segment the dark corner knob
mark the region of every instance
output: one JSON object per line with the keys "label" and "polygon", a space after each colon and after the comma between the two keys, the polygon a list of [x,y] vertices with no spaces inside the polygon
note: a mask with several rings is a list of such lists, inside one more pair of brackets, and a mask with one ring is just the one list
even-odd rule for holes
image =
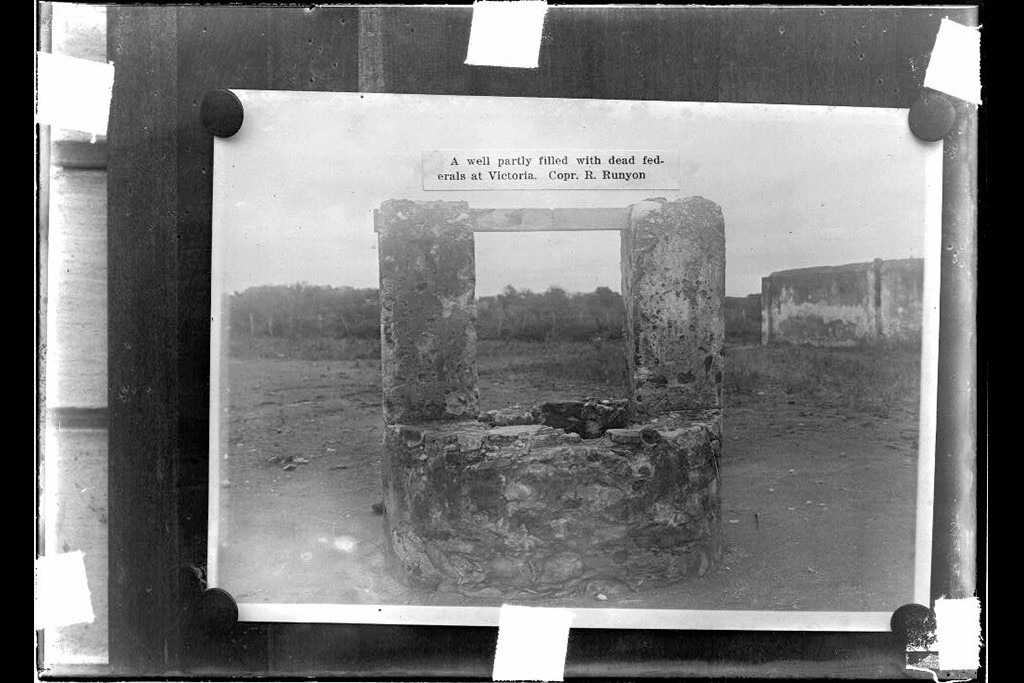
{"label": "dark corner knob", "polygon": [[933,142],[941,140],[947,136],[953,129],[956,123],[957,114],[954,106],[950,99],[941,93],[930,90],[923,90],[919,98],[910,108],[908,118],[910,128],[914,135],[924,141]]}
{"label": "dark corner knob", "polygon": [[204,96],[200,110],[201,119],[204,126],[212,135],[224,138],[231,137],[241,128],[244,117],[244,108],[236,94],[226,89],[218,89],[209,92]]}
{"label": "dark corner knob", "polygon": [[226,591],[220,588],[211,588],[202,592],[200,597],[199,616],[199,621],[209,632],[224,633],[230,631],[238,622],[238,608],[235,599]]}
{"label": "dark corner knob", "polygon": [[890,621],[891,630],[908,649],[923,650],[928,650],[933,642],[936,628],[936,618],[933,610],[920,604],[907,604],[898,608],[893,614]]}

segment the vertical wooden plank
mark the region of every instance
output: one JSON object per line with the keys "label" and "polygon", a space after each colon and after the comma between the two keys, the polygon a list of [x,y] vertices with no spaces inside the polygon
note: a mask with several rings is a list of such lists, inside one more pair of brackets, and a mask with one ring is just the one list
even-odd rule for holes
{"label": "vertical wooden plank", "polygon": [[932,597],[967,598],[977,594],[977,470],[978,448],[977,419],[977,135],[977,108],[957,101],[958,121],[955,131],[944,140],[941,286],[940,303],[939,370],[935,473],[935,504],[933,523]]}
{"label": "vertical wooden plank", "polygon": [[384,28],[381,8],[364,8],[359,9],[358,22],[359,29],[358,38],[358,66],[359,92],[386,92],[387,85],[384,74],[383,36]]}
{"label": "vertical wooden plank", "polygon": [[[91,61],[106,62],[107,51],[106,20],[106,7],[73,3],[59,2],[54,5],[52,18],[53,52]],[[54,165],[70,168],[105,168],[107,151],[105,135],[93,136],[85,132],[56,128],[52,137],[52,152]]]}
{"label": "vertical wooden plank", "polygon": [[107,456],[107,433],[105,429],[65,429],[50,424],[47,444],[52,450],[47,464],[57,467],[56,477],[61,485],[52,499],[55,505],[53,526],[54,538],[48,552],[82,551],[95,620],[91,623],[51,629],[46,632],[46,665],[66,663],[105,663],[107,659],[108,623],[107,565],[109,560],[107,491],[108,487]]}
{"label": "vertical wooden plank", "polygon": [[[177,312],[179,394],[182,404],[178,438],[180,448],[178,489],[179,561],[183,565],[206,566],[208,483],[208,424],[210,328],[210,277],[212,221],[213,140],[199,121],[199,107],[205,94],[215,88],[350,91],[358,87],[358,10],[351,8],[304,8],[190,7],[179,9],[177,74],[179,86],[177,143],[178,225],[182,237],[179,243],[177,277],[180,305]],[[190,671],[265,671],[269,665],[268,638],[274,625],[244,624],[221,638],[211,638],[190,621],[181,664]]]}
{"label": "vertical wooden plank", "polygon": [[174,669],[179,648],[178,595],[175,581],[177,520],[175,498],[178,400],[177,353],[177,173],[175,141],[177,127],[176,10],[172,8],[118,7],[109,12],[108,52],[119,67],[115,76],[110,116],[108,210],[109,369],[110,434],[109,439],[109,576],[110,660],[114,669],[138,675]]}
{"label": "vertical wooden plank", "polygon": [[359,11],[353,8],[312,6],[308,8],[273,8],[268,10],[267,24],[268,40],[268,79],[274,90],[350,92],[358,90],[359,80],[358,48],[360,39]]}
{"label": "vertical wooden plank", "polygon": [[199,110],[205,93],[218,88],[267,89],[269,78],[267,9],[261,8],[229,7],[182,7],[177,14],[177,78],[176,183],[178,190],[175,208],[180,239],[175,246],[178,256],[175,278],[180,291],[176,310],[180,415],[177,437],[179,448],[179,486],[181,490],[181,564],[205,565],[205,536],[208,466],[211,238],[213,159],[213,137],[201,124]]}
{"label": "vertical wooden plank", "polygon": [[832,81],[836,59],[836,21],[850,17],[849,13],[805,8],[735,8],[723,12],[724,27],[721,33],[720,101],[802,104],[806,103],[835,104],[835,89],[840,86]]}
{"label": "vertical wooden plank", "polygon": [[909,107],[917,97],[924,74],[923,68],[938,25],[939,15],[919,9],[820,7],[816,8],[741,8],[722,13],[725,25],[721,34],[721,59],[719,63],[721,78],[720,101],[887,107]]}
{"label": "vertical wooden plank", "polygon": [[[51,512],[44,505],[43,472],[47,423],[46,384],[46,335],[48,260],[50,148],[51,143],[49,126],[36,124],[36,225],[35,260],[36,272],[34,284],[35,296],[35,354],[36,404],[35,423],[36,433],[35,448],[37,517],[36,522],[35,547],[37,555],[44,551],[46,539],[44,521]],[[42,2],[36,5],[38,30],[37,51],[50,52],[52,38],[52,3]],[[44,664],[47,641],[44,633],[39,635],[36,656],[37,670]]]}
{"label": "vertical wooden plank", "polygon": [[[40,195],[41,223],[40,278],[48,278],[41,315],[49,315],[50,321],[40,320],[39,351],[45,352],[50,377],[39,386],[39,436],[45,440],[46,499],[53,507],[42,511],[46,531],[45,550],[49,553],[83,550],[95,617],[92,623],[47,630],[43,651],[46,667],[106,663],[107,657],[108,622],[107,617],[108,550],[107,527],[107,286],[106,141],[93,144],[89,135],[73,131],[40,127],[39,166]],[[78,58],[106,61],[106,8],[92,6],[40,3],[40,49]],[[54,266],[47,274],[46,262]]]}
{"label": "vertical wooden plank", "polygon": [[47,403],[50,411],[62,409],[90,409],[97,411],[107,407],[107,179],[105,170],[93,170],[53,168],[51,175],[52,198],[50,214],[49,257],[54,265],[49,284],[48,300],[50,320],[48,362],[51,373],[48,383]]}
{"label": "vertical wooden plank", "polygon": [[106,8],[102,6],[63,2],[57,3],[53,10],[53,52],[93,61],[106,62]]}
{"label": "vertical wooden plank", "polygon": [[[47,330],[46,321],[48,301],[47,283],[48,279],[50,177],[50,126],[37,124],[35,128],[37,153],[36,169],[36,279],[35,283],[36,297],[36,354],[37,410],[36,415],[37,439],[37,463],[44,454],[44,439],[46,424],[46,346]],[[51,47],[52,3],[38,3],[38,51],[49,52]],[[40,539],[40,548],[44,539]],[[42,515],[46,510],[40,509]]]}
{"label": "vertical wooden plank", "polygon": [[472,7],[449,7],[444,9],[424,7],[383,7],[379,9],[383,30],[383,77],[388,86],[387,92],[431,94],[467,94],[467,70],[462,63],[465,57],[472,14]]}
{"label": "vertical wooden plank", "polygon": [[183,617],[180,667],[191,672],[266,671],[266,627],[251,624],[220,636],[206,632],[195,609],[197,593],[201,589],[189,567],[205,568],[208,494],[208,460],[210,317],[210,286],[212,211],[213,139],[201,124],[199,110],[205,93],[218,88],[265,89],[269,87],[270,58],[268,48],[267,9],[252,7],[192,7],[178,8],[176,28],[177,36],[176,75],[178,84],[176,144],[176,219],[181,237],[175,246],[178,264],[172,276],[179,287],[179,304],[174,312],[176,325],[178,396],[182,405],[176,438],[178,446],[177,511],[177,573]]}
{"label": "vertical wooden plank", "polygon": [[[589,42],[595,58],[593,75],[585,96],[611,99],[713,101],[718,98],[718,73],[714,65],[719,49],[720,13],[708,8],[647,7],[634,9],[619,8],[595,18],[602,24]],[[573,61],[573,54],[553,44],[548,48],[559,62]],[[597,14],[593,8],[574,8],[570,15],[592,21],[588,15]],[[587,68],[584,62],[576,64],[576,68]],[[605,43],[611,47],[607,50],[600,48]]]}

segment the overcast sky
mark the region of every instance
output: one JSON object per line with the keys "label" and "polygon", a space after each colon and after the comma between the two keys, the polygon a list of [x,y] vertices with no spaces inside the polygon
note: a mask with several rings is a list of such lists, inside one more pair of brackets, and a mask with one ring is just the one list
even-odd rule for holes
{"label": "overcast sky", "polygon": [[[682,197],[700,194],[722,206],[726,227],[726,291],[734,297],[759,292],[761,277],[775,270],[923,255],[928,184],[939,181],[942,146],[922,143],[909,133],[905,111],[855,108],[500,98],[463,98],[315,93],[264,93],[238,91],[245,108],[245,123],[236,137],[215,140],[214,283],[228,293],[254,285],[306,283],[374,287],[378,286],[376,239],[371,212],[388,198],[467,200],[472,208],[559,207],[621,207],[653,196]],[[680,160],[680,190],[638,190],[461,191],[423,191],[419,170],[422,151],[435,150],[677,150]],[[506,285],[542,291],[555,284],[571,291],[590,291],[601,285],[620,290],[618,232],[477,234],[477,295],[494,295]]]}

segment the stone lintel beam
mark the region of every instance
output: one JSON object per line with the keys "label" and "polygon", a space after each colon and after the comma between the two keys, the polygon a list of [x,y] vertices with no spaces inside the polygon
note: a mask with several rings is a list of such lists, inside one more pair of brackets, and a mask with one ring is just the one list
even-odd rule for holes
{"label": "stone lintel beam", "polygon": [[[604,207],[600,208],[564,208],[470,209],[473,232],[527,232],[613,230],[622,231],[629,227],[629,208],[615,207]],[[378,211],[375,210],[375,230],[379,231],[377,224]]]}
{"label": "stone lintel beam", "polygon": [[629,208],[565,208],[483,209],[471,211],[474,231],[481,232],[579,231],[600,230],[623,230],[629,227]]}

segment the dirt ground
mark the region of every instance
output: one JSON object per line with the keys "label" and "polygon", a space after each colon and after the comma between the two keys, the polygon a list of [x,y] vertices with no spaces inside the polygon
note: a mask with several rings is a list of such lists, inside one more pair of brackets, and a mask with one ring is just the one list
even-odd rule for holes
{"label": "dirt ground", "polygon": [[[855,351],[801,350],[803,354],[834,374],[781,384],[771,365],[784,363],[788,352],[756,347],[727,347],[726,356],[740,379],[726,385],[722,470],[724,558],[720,566],[705,577],[642,593],[543,601],[544,605],[705,609],[887,611],[911,601],[918,427],[917,397],[883,386],[875,393],[851,376],[849,385],[834,380],[836,370],[875,360],[854,357]],[[370,604],[500,604],[500,600],[476,600],[407,589],[383,572],[382,517],[372,508],[379,502],[382,423],[379,362],[371,360],[230,359],[228,363],[230,387],[229,447],[222,466],[220,542],[217,582],[240,602]],[[602,379],[573,380],[499,352],[479,360],[482,409],[553,399],[624,395],[621,388]],[[895,361],[916,371],[912,355]]]}

